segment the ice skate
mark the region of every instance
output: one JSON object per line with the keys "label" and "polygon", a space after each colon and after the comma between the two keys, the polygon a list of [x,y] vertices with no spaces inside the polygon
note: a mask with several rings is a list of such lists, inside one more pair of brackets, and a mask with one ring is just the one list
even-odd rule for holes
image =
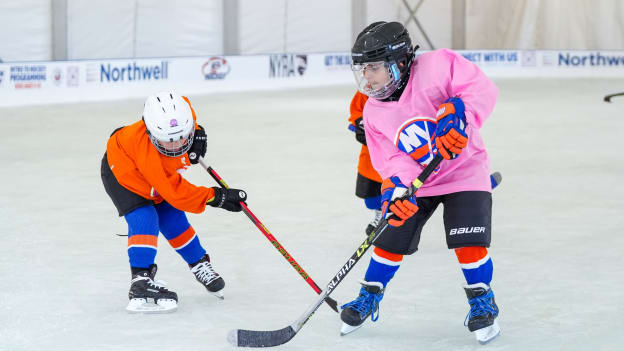
{"label": "ice skate", "polygon": [[374,216],[373,220],[369,223],[365,231],[367,236],[378,226],[381,221],[382,217],[382,213],[381,210],[374,210]]}
{"label": "ice skate", "polygon": [[340,317],[343,322],[341,329],[341,336],[346,335],[360,328],[368,317],[371,316],[371,319],[374,323],[378,318],[379,304],[383,297],[384,291],[383,285],[378,282],[369,282],[361,280],[362,287],[360,290],[359,296],[353,301],[341,306],[342,310]]}
{"label": "ice skate", "polygon": [[153,279],[156,273],[157,267],[154,263],[149,268],[135,271],[132,275],[131,286],[129,292],[129,302],[126,309],[129,313],[168,313],[176,310],[178,298],[176,293],[167,289],[161,282],[155,282]]}
{"label": "ice skate", "polygon": [[499,310],[495,302],[494,295],[490,287],[483,283],[476,283],[478,284],[466,285],[464,288],[470,304],[471,308],[467,316],[464,324],[468,327],[469,331],[474,332],[477,341],[481,344],[486,344],[500,334],[500,329],[496,320]]}
{"label": "ice skate", "polygon": [[224,299],[223,290],[225,285],[224,280],[220,276],[213,268],[210,262],[211,261],[207,253],[205,256],[196,263],[192,265],[189,265],[191,271],[195,276],[197,280],[204,285],[208,292],[212,294],[220,299]]}

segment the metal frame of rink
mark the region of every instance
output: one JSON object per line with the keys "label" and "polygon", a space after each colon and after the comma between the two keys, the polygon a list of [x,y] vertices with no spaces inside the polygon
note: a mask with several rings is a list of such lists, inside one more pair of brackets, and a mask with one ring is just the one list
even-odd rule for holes
{"label": "metal frame of rink", "polygon": [[[226,280],[225,300],[214,299],[194,278],[187,266],[161,235],[157,257],[158,275],[180,298],[178,311],[165,315],[132,315],[125,313],[130,277],[125,239],[113,234],[127,232],[126,222],[118,217],[100,182],[99,165],[109,134],[117,127],[140,119],[143,100],[8,108],[0,109],[3,133],[0,142],[0,232],[4,236],[0,251],[0,350],[232,350],[226,339],[229,330],[240,328],[270,330],[282,328],[302,313],[318,297],[243,214],[209,208],[201,215],[188,215],[217,270]],[[493,287],[500,310],[501,335],[485,347],[489,350],[560,350],[615,349],[624,342],[624,282],[622,278],[624,209],[623,162],[624,104],[617,100],[610,104],[602,102],[603,95],[622,90],[624,80],[550,79],[496,80],[501,92],[495,111],[481,130],[492,161],[491,169],[502,171],[506,179],[494,194],[492,257],[494,264]],[[189,97],[208,136],[208,151],[205,158],[234,187],[246,189],[254,212],[316,281],[327,282],[364,239],[364,228],[373,215],[354,194],[357,158],[360,148],[347,128],[348,105],[355,89],[351,86]],[[481,347],[462,324],[469,308],[462,286],[464,279],[453,252],[445,247],[441,207],[424,228],[419,252],[406,258],[391,283],[380,306],[380,319],[347,336],[339,337],[340,318],[323,304],[296,337],[276,350],[469,350]],[[332,294],[341,304],[354,299],[369,260],[365,256]],[[194,184],[213,186],[217,185],[199,165],[184,174]]]}

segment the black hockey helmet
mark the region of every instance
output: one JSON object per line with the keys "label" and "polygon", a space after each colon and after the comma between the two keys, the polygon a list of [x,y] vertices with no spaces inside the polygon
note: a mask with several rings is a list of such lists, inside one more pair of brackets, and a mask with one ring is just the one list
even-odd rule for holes
{"label": "black hockey helmet", "polygon": [[[414,49],[408,32],[402,24],[397,22],[385,22],[381,21],[370,24],[358,35],[351,51],[352,61],[352,68],[359,90],[370,97],[382,100],[391,95],[401,83],[401,79],[408,75],[404,74],[409,70],[414,57]],[[388,73],[388,79],[381,87],[378,81],[369,81],[365,76],[366,70],[378,69],[383,64]]]}
{"label": "black hockey helmet", "polygon": [[362,64],[367,62],[384,61],[388,62],[392,61],[396,62],[401,72],[407,71],[413,59],[414,49],[408,32],[402,24],[398,22],[375,22],[366,27],[357,37],[351,51],[353,64]]}

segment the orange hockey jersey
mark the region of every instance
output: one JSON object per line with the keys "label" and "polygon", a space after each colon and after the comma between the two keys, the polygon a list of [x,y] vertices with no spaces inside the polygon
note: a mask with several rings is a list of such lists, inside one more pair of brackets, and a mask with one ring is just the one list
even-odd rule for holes
{"label": "orange hockey jersey", "polygon": [[[367,146],[362,145],[359,158],[358,171],[361,175],[371,180],[381,183],[383,181],[378,173],[377,173],[372,164]],[[350,105],[350,113],[349,122],[355,126],[355,120],[363,116],[363,108],[368,98],[369,97],[357,91],[353,98]]]}
{"label": "orange hockey jersey", "polygon": [[[180,172],[188,168],[190,164],[187,154],[176,157],[168,157],[160,153],[151,142],[147,134],[144,122],[140,120],[115,132],[107,142],[107,156],[109,165],[118,182],[127,189],[147,199],[154,200],[157,204],[164,200],[179,210],[195,213],[200,213],[204,211],[207,202],[214,197],[214,190],[206,187],[193,185],[182,177]],[[196,122],[196,115],[191,106],[192,115]],[[182,97],[190,105],[189,99]]]}

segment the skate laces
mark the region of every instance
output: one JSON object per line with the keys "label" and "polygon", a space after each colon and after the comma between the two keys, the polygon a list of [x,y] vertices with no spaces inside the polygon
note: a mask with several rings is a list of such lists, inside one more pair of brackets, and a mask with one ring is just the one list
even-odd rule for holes
{"label": "skate laces", "polygon": [[383,293],[375,294],[368,292],[363,286],[360,291],[360,295],[354,300],[348,303],[341,306],[341,309],[350,308],[358,312],[362,317],[366,316],[370,312],[371,314],[371,321],[376,322],[379,315],[379,304],[383,297]]}
{"label": "skate laces", "polygon": [[218,272],[217,274],[212,267],[210,262],[206,261],[196,265],[196,266],[191,269],[192,273],[194,273],[198,280],[202,281],[205,284],[209,284],[213,281],[219,278]]}
{"label": "skate laces", "polygon": [[154,281],[151,277],[138,276],[133,279],[132,278],[131,284],[133,284],[138,281],[145,280],[147,281],[148,286],[155,288],[162,291],[167,292],[168,290],[162,281]]}
{"label": "skate laces", "polygon": [[376,228],[379,224],[382,218],[382,211],[380,210],[375,210],[375,215],[374,219],[369,223]]}
{"label": "skate laces", "polygon": [[163,291],[168,291],[168,290],[162,281],[155,281],[151,279],[148,281],[148,285],[149,285]]}
{"label": "skate laces", "polygon": [[495,297],[491,289],[486,294],[469,299],[469,303],[471,308],[465,319],[464,324],[466,327],[468,320],[478,316],[486,315],[488,313],[494,316],[498,315],[498,308],[490,302]]}

